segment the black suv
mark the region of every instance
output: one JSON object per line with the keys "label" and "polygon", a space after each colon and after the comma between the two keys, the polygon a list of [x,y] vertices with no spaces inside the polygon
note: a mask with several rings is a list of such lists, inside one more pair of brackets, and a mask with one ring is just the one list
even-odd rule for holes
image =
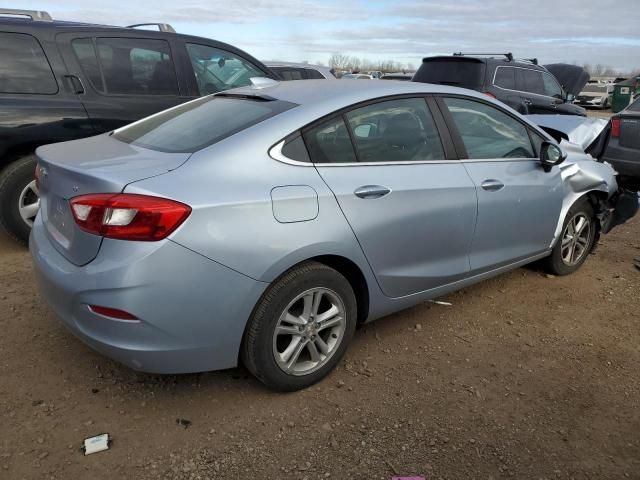
{"label": "black suv", "polygon": [[563,78],[558,78],[550,73],[548,69],[538,64],[537,59],[525,60],[514,59],[511,53],[501,54],[497,57],[489,56],[478,56],[459,53],[450,56],[440,56],[424,58],[412,81],[417,82],[449,85],[476,90],[496,98],[522,114],[566,114],[586,116],[586,110],[573,104],[573,99],[590,78],[582,68],[570,65],[555,64],[553,68],[561,65],[566,68],[554,68],[553,73],[559,72]]}
{"label": "black suv", "polygon": [[[45,12],[0,9],[0,158],[0,223],[10,235],[22,242],[26,242],[39,205],[37,188],[34,179],[35,160],[34,151],[38,146],[100,134],[197,97],[249,84],[251,77],[277,78],[266,66],[248,54],[232,46],[204,38],[178,34],[167,24],[146,24],[118,27],[55,21]],[[158,31],[135,28],[156,26]]]}

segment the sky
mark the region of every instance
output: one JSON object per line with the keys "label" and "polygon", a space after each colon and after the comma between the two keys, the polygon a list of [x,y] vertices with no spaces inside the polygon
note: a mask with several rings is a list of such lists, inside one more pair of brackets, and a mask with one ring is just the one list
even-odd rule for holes
{"label": "sky", "polygon": [[519,58],[538,58],[543,63],[569,62],[607,65],[624,72],[640,70],[640,9],[635,0],[421,0],[227,0],[221,1],[179,0],[20,0],[20,8],[46,10],[56,19],[120,25],[148,22],[170,23],[178,32],[207,37],[232,44],[263,60],[327,62],[332,53],[341,53],[375,61],[390,60],[418,66],[423,57],[460,51],[474,53],[503,53],[509,51]]}

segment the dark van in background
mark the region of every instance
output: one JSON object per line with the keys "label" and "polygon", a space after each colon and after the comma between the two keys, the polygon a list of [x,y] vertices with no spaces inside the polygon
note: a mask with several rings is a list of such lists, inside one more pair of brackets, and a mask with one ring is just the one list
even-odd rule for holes
{"label": "dark van in background", "polygon": [[[35,161],[34,150],[41,145],[86,137],[109,131],[157,112],[201,96],[249,84],[251,77],[277,78],[266,66],[245,52],[230,45],[204,38],[178,34],[168,24],[144,24],[121,27],[54,21],[47,12],[0,9],[0,147],[0,225],[16,240],[26,242],[39,205],[37,188],[34,178]],[[140,29],[153,27],[159,31]]]}

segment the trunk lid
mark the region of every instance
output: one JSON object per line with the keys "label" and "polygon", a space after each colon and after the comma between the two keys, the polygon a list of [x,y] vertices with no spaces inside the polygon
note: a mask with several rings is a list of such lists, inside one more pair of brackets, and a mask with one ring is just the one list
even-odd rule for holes
{"label": "trunk lid", "polygon": [[620,115],[620,135],[619,142],[621,146],[629,148],[640,149],[640,113],[636,112],[632,113],[624,111]]}
{"label": "trunk lid", "polygon": [[96,257],[102,242],[102,237],[88,233],[80,229],[74,220],[69,201],[72,198],[80,195],[96,193],[121,193],[128,183],[166,173],[179,167],[190,157],[191,153],[164,153],[121,142],[106,134],[81,140],[44,146],[37,149],[41,205],[40,214],[48,236],[54,246],[63,256],[76,265],[85,265]]}

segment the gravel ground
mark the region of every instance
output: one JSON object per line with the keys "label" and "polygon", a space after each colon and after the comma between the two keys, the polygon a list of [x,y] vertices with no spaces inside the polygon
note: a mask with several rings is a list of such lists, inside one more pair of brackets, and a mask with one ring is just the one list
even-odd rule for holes
{"label": "gravel ground", "polygon": [[[345,359],[336,371],[316,387],[294,394],[277,394],[266,390],[243,369],[183,376],[150,376],[136,373],[89,350],[62,327],[34,290],[29,253],[0,235],[0,479],[136,478],[199,479],[211,478],[388,479],[395,473],[424,475],[430,479],[603,479],[640,478],[640,276],[631,259],[640,256],[640,218],[606,236],[582,270],[570,277],[549,277],[532,268],[520,269],[444,298],[454,306],[423,304],[359,329]],[[78,450],[84,437],[109,431],[114,440],[111,450],[86,457]]]}

